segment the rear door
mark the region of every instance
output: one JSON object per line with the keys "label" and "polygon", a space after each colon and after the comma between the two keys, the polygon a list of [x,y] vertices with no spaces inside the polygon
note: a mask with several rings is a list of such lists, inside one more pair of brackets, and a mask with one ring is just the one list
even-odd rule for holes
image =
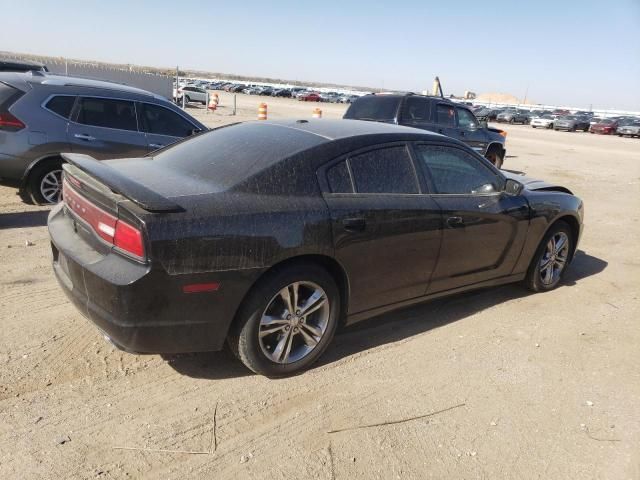
{"label": "rear door", "polygon": [[474,155],[463,148],[450,145],[416,144],[415,149],[417,162],[425,175],[434,201],[442,208],[443,220],[443,237],[440,255],[428,292],[434,293],[509,275],[513,269],[522,249],[529,223],[529,207],[525,197],[508,195],[502,192],[503,178],[483,159]]}
{"label": "rear door", "polygon": [[485,130],[481,128],[478,121],[471,111],[465,108],[460,107],[456,107],[458,130],[458,139],[470,146],[473,150],[477,151],[481,155],[485,153],[487,146],[487,136]]}
{"label": "rear door", "polygon": [[423,295],[436,264],[441,238],[441,215],[438,205],[422,192],[408,148],[405,144],[387,144],[357,152],[331,164],[319,172],[324,184],[324,196],[331,215],[336,257],[349,274],[350,294],[349,314],[356,313],[380,306],[391,304]]}
{"label": "rear door", "polygon": [[177,113],[165,107],[158,105],[146,103],[137,103],[137,109],[140,128],[145,132],[147,144],[147,148],[149,152],[165,147],[183,138],[191,135],[199,129],[186,119]]}
{"label": "rear door", "polygon": [[144,156],[147,152],[147,141],[143,132],[138,130],[135,102],[129,100],[95,97],[80,97],[68,129],[68,138],[72,152],[88,154],[98,159],[102,159]]}

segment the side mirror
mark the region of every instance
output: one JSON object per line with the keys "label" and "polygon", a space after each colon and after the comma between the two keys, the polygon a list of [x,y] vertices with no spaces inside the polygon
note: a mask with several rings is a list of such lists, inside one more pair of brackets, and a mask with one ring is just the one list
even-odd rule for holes
{"label": "side mirror", "polygon": [[524,189],[524,185],[516,180],[508,178],[505,183],[504,188],[504,192],[509,195],[519,195],[522,191]]}

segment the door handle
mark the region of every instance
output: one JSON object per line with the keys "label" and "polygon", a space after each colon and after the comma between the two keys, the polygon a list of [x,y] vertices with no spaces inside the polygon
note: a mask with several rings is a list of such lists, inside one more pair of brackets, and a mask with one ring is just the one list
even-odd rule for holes
{"label": "door handle", "polygon": [[74,136],[75,138],[87,141],[92,141],[96,139],[96,138],[87,134],[75,134]]}
{"label": "door handle", "polygon": [[160,144],[153,143],[149,144],[149,147],[156,149],[158,149],[164,147],[164,145]]}
{"label": "door handle", "polygon": [[461,130],[460,132],[460,136],[464,137],[465,135],[465,134],[464,130]]}
{"label": "door handle", "polygon": [[440,128],[438,129],[438,133],[443,134],[443,130],[444,129]]}
{"label": "door handle", "polygon": [[356,232],[363,231],[366,227],[366,222],[364,218],[360,217],[354,218],[347,218],[342,220],[342,224],[345,230],[352,232]]}
{"label": "door handle", "polygon": [[457,228],[464,227],[464,223],[462,217],[455,216],[447,218],[446,223],[449,228]]}

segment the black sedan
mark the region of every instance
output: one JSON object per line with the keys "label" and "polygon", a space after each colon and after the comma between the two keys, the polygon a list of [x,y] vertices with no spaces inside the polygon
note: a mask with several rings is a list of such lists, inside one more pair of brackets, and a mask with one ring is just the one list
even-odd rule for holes
{"label": "black sedan", "polygon": [[520,281],[536,292],[556,288],[575,252],[582,228],[583,202],[565,188],[500,171],[464,144],[445,136],[406,127],[353,120],[294,120],[272,122],[249,122],[218,128],[138,159],[99,161],[85,155],[65,154],[63,202],[54,208],[48,219],[55,275],[69,298],[114,344],[128,351],[167,353],[220,350],[226,341],[250,370],[270,376],[287,375],[312,365],[327,347],[339,324],[349,324],[394,309],[452,293]]}

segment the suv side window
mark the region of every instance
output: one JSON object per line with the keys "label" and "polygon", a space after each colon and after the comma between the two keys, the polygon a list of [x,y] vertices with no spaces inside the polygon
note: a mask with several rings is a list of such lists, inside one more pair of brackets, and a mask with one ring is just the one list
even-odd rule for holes
{"label": "suv side window", "polygon": [[477,128],[478,124],[477,120],[473,114],[469,110],[462,108],[457,108],[458,120],[458,126],[461,128]]}
{"label": "suv side window", "polygon": [[75,102],[76,96],[60,96],[54,96],[46,103],[45,108],[67,119],[69,118],[72,109]]}
{"label": "suv side window", "polygon": [[417,145],[415,149],[419,160],[425,168],[433,186],[435,194],[484,194],[495,193],[500,190],[500,181],[498,176],[486,166],[482,164],[481,160],[460,149],[451,147],[424,145]]}
{"label": "suv side window", "polygon": [[402,115],[403,121],[424,122],[429,121],[430,106],[430,102],[425,98],[414,96],[410,96],[406,98],[403,108]]}
{"label": "suv side window", "polygon": [[403,146],[396,146],[377,149],[351,157],[349,162],[357,193],[383,193],[412,194],[419,193],[417,180],[407,148]]}
{"label": "suv side window", "polygon": [[195,127],[185,119],[176,113],[164,107],[146,103],[142,103],[141,108],[140,117],[143,130],[148,133],[176,137],[185,137],[191,135]]}
{"label": "suv side window", "polygon": [[82,124],[124,130],[137,131],[137,124],[135,106],[133,102],[124,100],[85,97],[80,100],[80,107],[77,122]]}
{"label": "suv side window", "polygon": [[438,104],[436,108],[436,123],[440,125],[446,126],[455,127],[455,110],[452,106],[444,104]]}

